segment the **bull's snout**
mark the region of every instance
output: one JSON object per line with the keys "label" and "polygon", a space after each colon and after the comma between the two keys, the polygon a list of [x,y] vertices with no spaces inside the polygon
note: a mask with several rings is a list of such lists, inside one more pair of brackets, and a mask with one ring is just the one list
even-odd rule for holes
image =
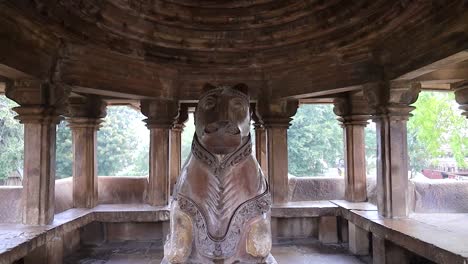
{"label": "bull's snout", "polygon": [[205,133],[209,134],[212,133],[221,132],[234,135],[240,133],[240,131],[237,125],[229,121],[224,120],[220,121],[219,121],[208,124],[205,128]]}

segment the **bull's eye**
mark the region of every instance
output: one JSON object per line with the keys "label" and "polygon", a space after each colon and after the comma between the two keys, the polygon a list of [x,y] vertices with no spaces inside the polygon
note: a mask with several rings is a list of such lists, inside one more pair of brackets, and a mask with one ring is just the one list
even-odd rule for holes
{"label": "bull's eye", "polygon": [[207,110],[214,108],[216,105],[216,99],[213,97],[207,97],[202,104],[204,109]]}
{"label": "bull's eye", "polygon": [[235,98],[231,100],[230,103],[231,108],[237,111],[241,112],[245,110],[245,106],[242,100],[238,98]]}

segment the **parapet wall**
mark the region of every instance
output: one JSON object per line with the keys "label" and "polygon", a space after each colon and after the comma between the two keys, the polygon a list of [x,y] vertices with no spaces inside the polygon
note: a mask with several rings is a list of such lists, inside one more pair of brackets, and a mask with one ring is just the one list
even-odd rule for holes
{"label": "parapet wall", "polygon": [[[468,182],[444,179],[427,181],[411,180],[409,185],[410,209],[417,213],[468,213]],[[344,177],[295,177],[291,176],[289,182],[289,197],[291,201],[344,200]],[[131,204],[144,203],[147,189],[147,177],[124,177],[104,176],[99,178],[99,204]],[[21,198],[22,186],[0,186],[0,223],[15,223],[21,221]],[[73,207],[72,197],[73,189],[72,178],[56,180],[55,201],[56,213],[62,212]],[[368,201],[375,204],[376,198],[375,178],[368,178]]]}

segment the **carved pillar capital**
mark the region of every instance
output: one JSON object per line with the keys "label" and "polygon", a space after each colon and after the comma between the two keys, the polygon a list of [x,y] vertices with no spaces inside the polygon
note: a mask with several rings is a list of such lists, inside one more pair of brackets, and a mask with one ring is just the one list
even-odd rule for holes
{"label": "carved pillar capital", "polygon": [[102,122],[102,118],[106,117],[106,109],[107,105],[99,96],[91,95],[86,97],[75,97],[69,98],[67,116],[67,120],[71,129],[78,128],[93,128],[97,130]]}
{"label": "carved pillar capital", "polygon": [[271,100],[259,100],[256,109],[256,114],[263,122],[264,127],[289,127],[293,116],[294,116],[297,111],[298,105],[298,100],[294,99],[273,99]]}
{"label": "carved pillar capital", "polygon": [[464,82],[457,84],[457,85],[454,89],[455,96],[456,102],[460,105],[459,108],[463,111],[462,114],[463,115],[467,118],[468,118],[468,81],[464,81]]}
{"label": "carved pillar capital", "polygon": [[381,82],[368,84],[364,85],[363,92],[368,104],[369,109],[374,119],[383,116],[387,116],[393,120],[406,120],[411,116],[410,113],[415,108],[411,106],[417,100],[421,87],[420,83],[413,83],[405,81],[406,82]]}
{"label": "carved pillar capital", "polygon": [[178,112],[178,116],[176,117],[174,122],[172,126],[172,131],[178,131],[182,132],[188,119],[188,106],[185,104],[180,104]]}
{"label": "carved pillar capital", "polygon": [[256,104],[251,104],[252,114],[252,120],[254,121],[253,125],[255,130],[263,130],[265,129],[263,121],[259,115],[256,110],[257,107]]}
{"label": "carved pillar capital", "polygon": [[141,112],[148,118],[144,120],[149,129],[154,128],[171,128],[179,114],[179,105],[177,101],[174,100],[157,99],[153,100],[141,100]]}
{"label": "carved pillar capital", "polygon": [[23,79],[19,80],[15,80],[7,84],[5,96],[21,105],[12,109],[18,113],[17,119],[22,123],[34,123],[55,124],[60,121],[60,115],[64,113],[66,108],[66,102],[71,90],[68,86],[64,85],[54,84],[44,81],[33,79]]}
{"label": "carved pillar capital", "polygon": [[354,97],[348,96],[346,97],[339,97],[334,99],[334,106],[333,110],[336,115],[339,116],[337,120],[338,120],[344,128],[344,126],[353,125],[366,126],[370,118],[369,109],[368,105],[366,101],[363,97]]}

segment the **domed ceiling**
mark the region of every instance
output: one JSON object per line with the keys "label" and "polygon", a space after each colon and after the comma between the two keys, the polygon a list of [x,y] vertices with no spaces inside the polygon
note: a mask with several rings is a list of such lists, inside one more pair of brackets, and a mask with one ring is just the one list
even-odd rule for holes
{"label": "domed ceiling", "polygon": [[[127,0],[35,0],[33,5],[25,1],[12,2],[16,9],[62,40],[58,78],[81,87],[99,86],[103,89],[112,89],[98,79],[113,78],[122,86],[118,92],[122,92],[129,87],[142,86],[141,95],[169,96],[176,94],[188,99],[196,97],[204,82],[225,83],[244,82],[257,91],[265,89],[278,96],[302,95],[307,96],[327,89],[349,87],[378,78],[406,73],[397,67],[414,68],[413,62],[395,62],[393,58],[408,59],[407,55],[412,49],[420,63],[427,62],[427,50],[421,50],[421,55],[416,54],[420,45],[428,45],[415,43],[415,38],[440,37],[441,41],[448,39],[459,41],[466,38],[466,29],[460,28],[460,18],[451,22],[449,16],[440,16],[440,11],[449,10],[452,17],[467,14],[463,1],[404,1],[370,0],[353,1],[345,0]],[[455,32],[443,32],[438,28],[430,28],[431,25],[443,25],[452,23]],[[144,92],[144,89],[160,90],[159,93]],[[87,73],[90,81],[96,79],[92,84],[83,79]],[[448,51],[435,56],[440,57],[453,51]]]}

